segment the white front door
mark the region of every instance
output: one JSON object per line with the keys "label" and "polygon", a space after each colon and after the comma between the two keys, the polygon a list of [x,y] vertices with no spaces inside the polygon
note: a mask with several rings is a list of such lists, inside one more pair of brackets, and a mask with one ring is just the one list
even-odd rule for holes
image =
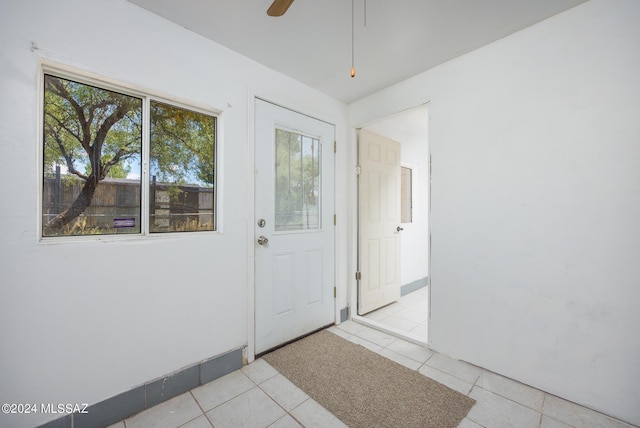
{"label": "white front door", "polygon": [[255,286],[255,350],[257,354],[275,347],[334,322],[335,313],[334,278],[334,126],[256,98],[255,111]]}
{"label": "white front door", "polygon": [[358,314],[362,315],[400,299],[400,260],[401,188],[400,143],[363,129],[359,135],[359,162],[360,166],[359,187],[359,247],[360,279],[358,289]]}

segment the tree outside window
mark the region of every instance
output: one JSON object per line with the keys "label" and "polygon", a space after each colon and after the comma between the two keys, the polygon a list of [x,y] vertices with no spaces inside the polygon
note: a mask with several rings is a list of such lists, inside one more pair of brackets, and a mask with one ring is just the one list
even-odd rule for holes
{"label": "tree outside window", "polygon": [[[44,74],[43,167],[42,237],[75,235],[137,233],[143,232],[141,209],[142,205],[142,185],[149,185],[149,224],[145,229],[151,232],[215,230],[214,197],[216,117],[153,101],[145,103],[145,97],[134,96],[63,78]],[[143,136],[149,133],[150,175],[153,179],[146,183],[142,183]],[[150,118],[150,129],[144,129],[142,117],[148,113]]]}

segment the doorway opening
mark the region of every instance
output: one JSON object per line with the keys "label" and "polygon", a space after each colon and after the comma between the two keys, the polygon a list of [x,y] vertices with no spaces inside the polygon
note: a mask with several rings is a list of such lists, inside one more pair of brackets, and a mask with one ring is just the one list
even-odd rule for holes
{"label": "doorway opening", "polygon": [[[353,320],[419,344],[428,344],[428,330],[430,290],[430,235],[429,222],[430,200],[430,152],[428,142],[428,104],[394,115],[361,127],[358,133],[358,164],[360,173],[358,177],[358,259],[357,304]],[[386,140],[399,144],[398,160],[393,158],[394,145]]]}

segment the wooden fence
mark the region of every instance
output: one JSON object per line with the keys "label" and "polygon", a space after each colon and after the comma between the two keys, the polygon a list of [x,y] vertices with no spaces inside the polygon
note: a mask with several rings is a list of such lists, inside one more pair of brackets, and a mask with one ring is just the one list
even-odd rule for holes
{"label": "wooden fence", "polygon": [[[151,183],[149,196],[151,203],[149,212],[151,232],[214,230],[214,192],[212,188],[193,186],[178,186],[156,182],[155,176]],[[141,180],[107,178],[101,181],[98,185],[90,205],[85,210],[81,216],[67,228],[81,228],[99,233],[139,233],[141,212]],[[43,224],[61,212],[70,207],[84,185],[84,181],[72,175],[58,175],[51,177],[45,177],[43,185]]]}

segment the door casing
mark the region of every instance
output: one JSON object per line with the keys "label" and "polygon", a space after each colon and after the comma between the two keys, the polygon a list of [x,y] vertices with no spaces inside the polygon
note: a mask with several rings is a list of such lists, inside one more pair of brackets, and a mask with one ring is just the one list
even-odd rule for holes
{"label": "door casing", "polygon": [[[350,316],[353,321],[363,324],[422,346],[426,346],[424,341],[405,334],[399,330],[387,326],[382,323],[368,319],[357,314],[358,296],[358,282],[352,273],[360,271],[359,257],[360,227],[358,219],[359,201],[358,182],[359,168],[358,164],[360,155],[358,142],[360,131],[382,120],[416,110],[430,107],[431,101],[425,102],[402,109],[386,115],[370,118],[355,125],[351,130],[351,138],[353,142],[349,156],[355,170],[354,179],[351,186],[354,196],[350,201],[350,209],[353,214],[351,220],[352,229],[348,235],[356,244],[351,247],[351,262],[349,266],[350,278],[348,289],[348,304],[350,308]],[[427,111],[427,126],[426,141],[428,145],[428,223],[428,238],[429,242],[428,257],[428,306],[427,311],[428,319],[431,319],[432,292],[431,257],[432,250],[431,245],[431,221],[432,191],[431,187],[432,179],[432,152],[430,116]],[[428,333],[431,327],[431,322],[427,323],[427,336],[431,337]]]}

